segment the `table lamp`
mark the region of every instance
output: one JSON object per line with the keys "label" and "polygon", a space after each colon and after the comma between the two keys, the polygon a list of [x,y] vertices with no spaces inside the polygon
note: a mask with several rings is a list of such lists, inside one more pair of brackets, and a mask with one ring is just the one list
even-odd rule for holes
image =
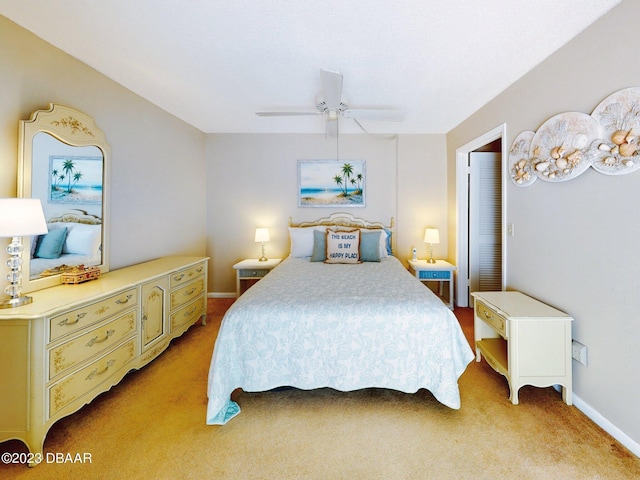
{"label": "table lamp", "polygon": [[439,244],[439,230],[435,228],[427,228],[425,232],[424,241],[425,243],[429,244],[429,258],[427,259],[427,263],[437,263],[433,258],[433,244]]}
{"label": "table lamp", "polygon": [[13,238],[6,250],[10,257],[6,263],[10,270],[6,277],[11,283],[3,290],[10,298],[0,300],[0,308],[13,308],[33,302],[31,297],[21,295],[22,287],[22,266],[23,260],[21,255],[23,248],[20,237],[47,233],[47,227],[40,199],[20,198],[0,198],[0,237]]}
{"label": "table lamp", "polygon": [[268,228],[257,228],[255,232],[255,242],[260,242],[262,247],[262,256],[258,261],[263,262],[268,260],[265,255],[265,242],[270,241],[270,237]]}

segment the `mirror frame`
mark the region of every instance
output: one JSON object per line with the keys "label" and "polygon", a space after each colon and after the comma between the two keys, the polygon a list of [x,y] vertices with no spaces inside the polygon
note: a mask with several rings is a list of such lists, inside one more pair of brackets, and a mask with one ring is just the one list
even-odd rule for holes
{"label": "mirror frame", "polygon": [[[42,132],[47,133],[63,143],[73,146],[96,146],[101,150],[103,157],[102,214],[102,263],[98,265],[102,273],[109,271],[109,224],[110,148],[103,131],[98,128],[91,117],[71,107],[50,103],[49,109],[35,111],[28,120],[19,121],[18,192],[18,197],[31,198],[32,192],[32,169],[33,139],[36,134]],[[30,279],[30,261],[25,261],[22,268],[23,276],[22,284],[24,292],[34,291],[61,284],[61,275],[56,275],[35,279]],[[22,237],[24,252],[31,252],[31,237]]]}

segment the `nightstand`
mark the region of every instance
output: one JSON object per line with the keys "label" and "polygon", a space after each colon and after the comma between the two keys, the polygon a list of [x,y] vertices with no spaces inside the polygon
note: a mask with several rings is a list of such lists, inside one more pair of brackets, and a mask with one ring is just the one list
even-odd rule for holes
{"label": "nightstand", "polygon": [[261,262],[257,259],[246,259],[232,266],[236,271],[236,289],[238,297],[254,284],[269,273],[271,269],[275,268],[282,260],[281,258],[276,258]]}
{"label": "nightstand", "polygon": [[509,383],[511,404],[518,404],[518,390],[525,385],[544,387],[555,385],[562,385],[562,397],[567,405],[572,405],[572,329],[571,324],[573,320],[569,315],[517,291],[501,291],[497,292],[475,292],[471,294],[474,298],[474,336],[476,347],[476,361],[480,362],[483,356],[489,365],[497,372],[505,376]]}
{"label": "nightstand", "polygon": [[[454,265],[442,260],[436,260],[435,263],[429,263],[425,260],[408,260],[410,272],[418,279],[424,283],[428,281],[439,281],[439,296],[452,311],[454,307],[454,283],[453,272],[457,269]],[[449,291],[448,298],[443,297],[444,291],[443,282],[449,282]]]}

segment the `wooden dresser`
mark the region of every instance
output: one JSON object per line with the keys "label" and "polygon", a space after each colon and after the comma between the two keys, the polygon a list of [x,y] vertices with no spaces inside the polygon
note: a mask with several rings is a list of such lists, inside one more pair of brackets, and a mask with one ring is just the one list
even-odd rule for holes
{"label": "wooden dresser", "polygon": [[60,285],[31,293],[34,303],[0,312],[0,442],[12,439],[22,440],[30,450],[34,466],[42,455],[44,439],[51,425],[61,418],[74,412],[119,382],[129,371],[140,368],[155,358],[168,347],[171,339],[181,335],[199,319],[204,323],[206,319],[207,297],[207,257],[167,257],[106,273],[96,280],[77,285]]}

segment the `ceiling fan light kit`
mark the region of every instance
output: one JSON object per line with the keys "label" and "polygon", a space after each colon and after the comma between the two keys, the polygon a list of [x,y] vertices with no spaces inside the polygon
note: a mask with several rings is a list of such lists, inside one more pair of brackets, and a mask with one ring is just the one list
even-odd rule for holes
{"label": "ceiling fan light kit", "polygon": [[335,137],[338,133],[338,129],[330,124],[336,125],[340,117],[353,119],[360,129],[369,134],[358,120],[359,116],[372,121],[401,121],[404,115],[399,109],[370,107],[370,108],[349,109],[348,100],[342,91],[343,75],[337,72],[321,69],[320,73],[323,92],[316,99],[316,110],[302,111],[277,111],[255,112],[259,116],[293,116],[316,115],[324,115],[327,123],[325,133]]}

